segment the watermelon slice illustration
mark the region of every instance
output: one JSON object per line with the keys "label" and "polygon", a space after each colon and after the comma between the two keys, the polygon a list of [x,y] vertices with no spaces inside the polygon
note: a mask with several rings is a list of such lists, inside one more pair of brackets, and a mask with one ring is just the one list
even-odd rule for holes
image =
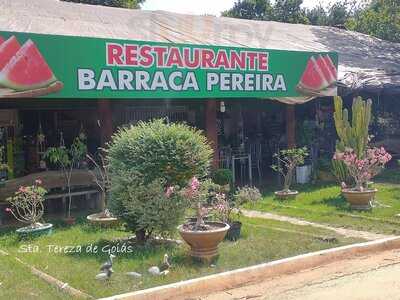
{"label": "watermelon slice illustration", "polygon": [[0,46],[4,41],[4,39],[1,35],[0,38]]}
{"label": "watermelon slice illustration", "polygon": [[330,70],[336,81],[337,77],[337,69],[335,65],[329,55],[326,55],[324,58],[324,59],[326,63],[326,64]]}
{"label": "watermelon slice illustration", "polygon": [[325,58],[321,55],[320,54],[316,60],[316,61],[323,74],[324,77],[330,85],[331,85],[336,82],[336,77],[332,72],[331,68],[328,64]]}
{"label": "watermelon slice illustration", "polygon": [[0,85],[19,91],[23,91],[32,90],[49,86],[49,85],[57,80],[52,71],[32,40],[28,40],[18,51],[0,72]]}
{"label": "watermelon slice illustration", "polygon": [[20,48],[20,45],[15,36],[13,36],[8,39],[2,43],[0,45],[0,71],[3,69],[10,60],[17,52]]}
{"label": "watermelon slice illustration", "polygon": [[319,66],[316,59],[315,59],[313,55],[309,60],[307,64],[306,68],[302,76],[298,85],[298,89],[302,90],[315,91],[320,91],[326,88],[330,85],[328,81],[325,78],[323,72]]}

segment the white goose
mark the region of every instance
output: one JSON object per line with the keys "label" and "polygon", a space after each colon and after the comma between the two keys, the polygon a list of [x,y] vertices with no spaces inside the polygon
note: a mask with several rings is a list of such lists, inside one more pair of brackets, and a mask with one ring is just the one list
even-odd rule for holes
{"label": "white goose", "polygon": [[171,264],[169,262],[169,258],[168,254],[165,254],[164,257],[163,262],[160,267],[156,266],[150,267],[148,270],[148,272],[154,276],[157,276],[166,275],[169,273],[169,269],[171,266]]}
{"label": "white goose", "polygon": [[110,268],[105,271],[100,273],[95,276],[95,279],[99,281],[108,281],[111,277],[112,273],[114,273],[114,271]]}

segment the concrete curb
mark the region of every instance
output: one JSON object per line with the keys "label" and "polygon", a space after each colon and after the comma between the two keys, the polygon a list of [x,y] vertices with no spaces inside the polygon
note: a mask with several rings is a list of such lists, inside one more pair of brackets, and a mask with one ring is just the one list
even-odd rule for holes
{"label": "concrete curb", "polygon": [[245,284],[257,282],[280,275],[292,273],[322,265],[332,262],[360,255],[370,254],[382,251],[400,248],[400,237],[392,237],[373,241],[339,247],[296,256],[253,266],[203,277],[157,287],[139,291],[104,298],[101,300],[153,300],[176,299],[186,296],[194,297],[237,287]]}

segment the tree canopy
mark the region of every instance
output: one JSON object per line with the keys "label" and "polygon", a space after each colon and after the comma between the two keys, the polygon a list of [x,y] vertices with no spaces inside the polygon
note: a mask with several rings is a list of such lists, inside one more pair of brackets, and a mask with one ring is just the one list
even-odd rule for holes
{"label": "tree canopy", "polygon": [[306,16],[306,11],[302,8],[300,6],[304,0],[276,0],[273,4],[268,0],[239,0],[235,3],[233,8],[222,13],[222,16],[246,19],[263,20],[277,21],[291,23],[301,23],[308,24],[309,22]]}
{"label": "tree canopy", "polygon": [[333,26],[347,29],[371,35],[382,39],[396,42],[400,42],[400,5],[399,0],[339,0],[332,3],[327,7],[323,7],[321,3],[310,9],[302,8],[303,0],[237,0],[232,8],[222,13],[223,16],[229,17],[260,20],[307,24],[323,26]]}
{"label": "tree canopy", "polygon": [[62,0],[62,1],[78,3],[107,6],[114,7],[126,8],[135,9],[139,9],[141,4],[145,2],[145,0]]}
{"label": "tree canopy", "polygon": [[346,26],[348,29],[364,33],[386,40],[396,42],[400,42],[400,5],[399,0],[373,0],[369,6],[359,12],[352,18],[347,21]]}

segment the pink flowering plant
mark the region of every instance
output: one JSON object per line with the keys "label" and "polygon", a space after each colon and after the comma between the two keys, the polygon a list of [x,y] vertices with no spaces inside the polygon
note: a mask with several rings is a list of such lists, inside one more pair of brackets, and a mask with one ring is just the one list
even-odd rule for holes
{"label": "pink flowering plant", "polygon": [[42,181],[39,179],[37,179],[32,186],[21,186],[15,193],[13,197],[7,198],[7,202],[10,204],[11,208],[6,208],[6,212],[10,213],[19,221],[29,224],[29,227],[34,228],[39,227],[43,224],[39,223],[42,218],[44,211],[44,197],[47,192],[47,190],[42,187]]}
{"label": "pink flowering plant", "polygon": [[196,222],[192,229],[196,231],[203,231],[208,229],[208,227],[204,221],[204,217],[208,215],[210,211],[214,209],[213,205],[215,201],[215,197],[217,188],[217,184],[213,184],[211,180],[200,181],[194,176],[190,181],[188,186],[182,191],[185,198],[189,201],[190,205],[196,212]]}
{"label": "pink flowering plant", "polygon": [[224,193],[217,193],[215,197],[216,199],[215,206],[214,204],[214,209],[216,213],[216,217],[221,221],[225,223],[231,224],[236,221],[237,221],[241,214],[241,210],[237,204],[234,200],[230,199],[230,196]]}
{"label": "pink flowering plant", "polygon": [[367,149],[363,158],[359,158],[353,149],[347,147],[344,152],[337,151],[334,155],[333,159],[338,161],[342,161],[346,166],[351,176],[354,180],[355,184],[354,190],[359,191],[363,191],[367,187],[367,183],[375,176],[379,174],[384,168],[387,163],[391,160],[392,156],[382,147],[380,148],[371,148]]}

